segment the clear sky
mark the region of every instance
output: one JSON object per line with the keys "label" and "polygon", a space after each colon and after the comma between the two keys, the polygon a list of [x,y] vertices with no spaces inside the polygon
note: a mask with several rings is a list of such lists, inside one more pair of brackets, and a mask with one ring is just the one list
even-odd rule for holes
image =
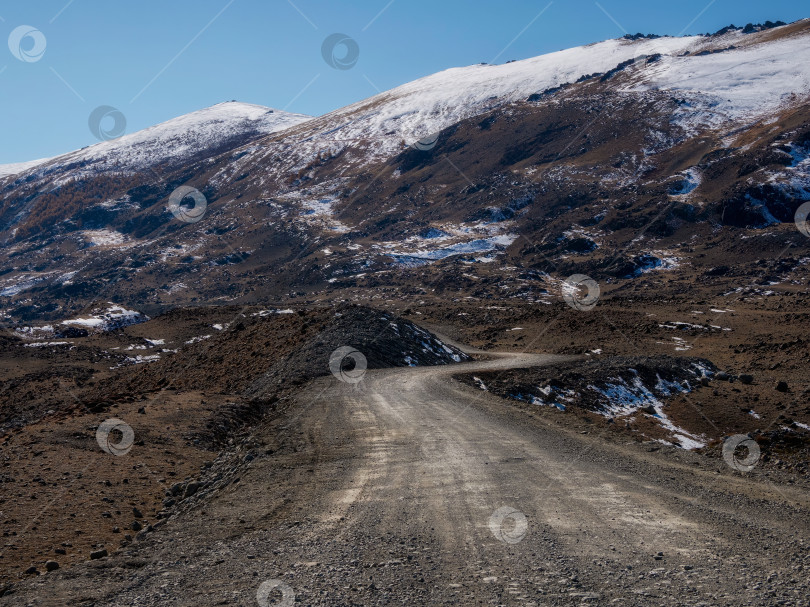
{"label": "clear sky", "polygon": [[[801,0],[681,0],[677,2],[613,0],[487,0],[133,0],[8,0],[0,3],[0,32],[12,43],[0,46],[0,89],[2,93],[0,163],[25,161],[70,151],[97,141],[88,126],[88,116],[101,104],[117,108],[126,119],[126,133],[220,102],[234,99],[317,116],[403,83],[451,67],[483,62],[500,63],[637,32],[677,35],[712,32],[728,24],[782,20],[790,22],[810,15],[810,3]],[[351,69],[336,69],[326,63],[321,49],[325,39],[338,32],[356,41],[358,55]],[[335,55],[339,58],[354,49],[338,44]]]}

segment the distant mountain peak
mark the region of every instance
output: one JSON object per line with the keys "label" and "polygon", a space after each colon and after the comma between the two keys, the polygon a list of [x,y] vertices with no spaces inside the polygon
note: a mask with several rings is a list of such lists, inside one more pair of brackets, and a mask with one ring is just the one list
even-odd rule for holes
{"label": "distant mountain peak", "polygon": [[310,116],[292,113],[260,105],[234,101],[226,101],[171,119],[150,127],[55,157],[0,166],[0,178],[43,169],[56,169],[60,164],[71,165],[78,163],[88,166],[88,170],[103,171],[108,167],[118,171],[135,170],[169,161],[183,161],[188,155],[205,150],[216,150],[224,144],[236,144],[277,132],[309,120]]}

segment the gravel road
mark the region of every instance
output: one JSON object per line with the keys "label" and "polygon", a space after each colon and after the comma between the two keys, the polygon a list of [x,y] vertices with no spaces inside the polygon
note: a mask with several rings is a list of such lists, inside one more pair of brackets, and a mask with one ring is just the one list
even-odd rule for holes
{"label": "gravel road", "polygon": [[562,357],[502,354],[488,360],[457,365],[368,371],[360,384],[343,383],[330,376],[309,383],[277,417],[267,421],[241,449],[227,486],[204,496],[135,543],[110,556],[36,578],[0,600],[0,605],[194,606],[225,605],[808,605],[810,495],[800,488],[770,484],[753,473],[724,472],[700,465],[700,457],[674,457],[648,452],[636,444],[616,444],[560,425],[452,380],[452,374],[561,362]]}

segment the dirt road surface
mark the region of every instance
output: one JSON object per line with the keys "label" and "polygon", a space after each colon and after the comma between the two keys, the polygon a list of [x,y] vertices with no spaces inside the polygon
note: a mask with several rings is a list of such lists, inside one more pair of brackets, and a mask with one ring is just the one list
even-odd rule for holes
{"label": "dirt road surface", "polygon": [[746,475],[701,464],[701,456],[672,457],[571,430],[452,380],[453,373],[560,362],[561,357],[523,354],[458,365],[369,371],[359,385],[344,383],[330,376],[310,383],[281,414],[257,430],[246,457],[234,468],[232,481],[134,543],[106,558],[39,576],[0,601],[0,605],[194,606],[219,605],[711,605],[808,605],[810,497],[803,489],[764,482],[754,471]]}

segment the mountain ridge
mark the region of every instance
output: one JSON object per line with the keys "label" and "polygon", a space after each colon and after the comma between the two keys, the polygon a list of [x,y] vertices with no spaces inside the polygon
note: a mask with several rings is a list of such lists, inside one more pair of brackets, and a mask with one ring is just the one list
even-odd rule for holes
{"label": "mountain ridge", "polygon": [[[220,103],[173,118],[140,130],[55,156],[32,161],[0,165],[0,178],[18,175],[54,162],[72,163],[91,161],[118,151],[122,148],[134,148],[154,141],[164,145],[178,139],[181,133],[191,133],[199,135],[198,143],[215,148],[218,139],[228,139],[228,131],[245,136],[271,133],[312,118],[301,114],[290,113],[255,104],[231,101]],[[183,153],[174,146],[171,153]],[[203,139],[207,134],[209,141]],[[130,168],[138,168],[136,164]]]}
{"label": "mountain ridge", "polygon": [[[616,54],[616,46],[642,44],[645,48],[638,47],[643,57],[646,46],[657,51],[671,51],[683,48],[710,46],[720,39],[742,41],[746,39],[751,40],[751,33],[769,32],[774,29],[793,28],[810,21],[810,17],[790,24],[766,22],[772,26],[755,25],[764,28],[743,33],[745,28],[730,25],[714,34],[675,37],[664,35],[626,35],[620,38],[604,40],[524,59],[493,65],[482,63],[461,67],[453,67],[417,79],[319,116],[315,117],[298,114],[288,114],[303,119],[323,119],[351,111],[355,108],[364,106],[381,96],[412,92],[420,84],[427,84],[436,79],[440,80],[452,75],[463,74],[472,70],[499,68],[513,69],[518,66],[531,66],[535,63],[548,60],[553,62],[562,56],[579,52],[585,49],[597,49],[600,56],[610,56]],[[250,109],[281,112],[272,108],[250,103],[233,101],[223,102],[177,117],[120,137],[115,140],[126,140],[140,134],[144,134],[179,120],[200,115],[220,107],[243,107],[246,113]],[[31,161],[0,165],[0,177],[5,177],[2,168],[42,162],[67,156],[92,147],[103,146],[107,141],[48,158]],[[608,59],[601,74],[608,69],[623,62]],[[574,81],[558,81],[554,86],[570,84]],[[579,70],[577,77],[586,76]],[[434,134],[424,130],[424,136]],[[519,91],[517,96],[527,91]],[[713,52],[704,50],[696,52]]]}

